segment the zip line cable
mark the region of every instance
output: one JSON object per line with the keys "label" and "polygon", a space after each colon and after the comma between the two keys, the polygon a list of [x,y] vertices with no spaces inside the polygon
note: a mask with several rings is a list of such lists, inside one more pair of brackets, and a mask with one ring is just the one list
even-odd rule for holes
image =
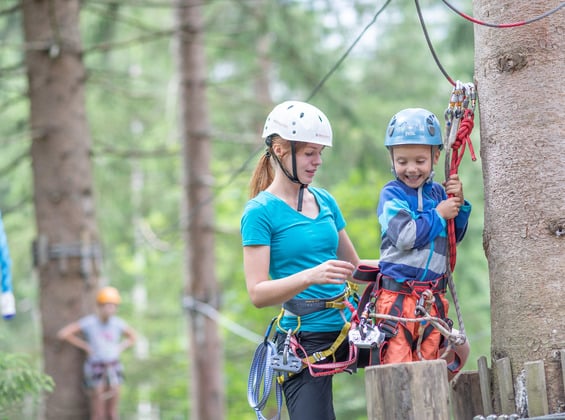
{"label": "zip line cable", "polygon": [[428,33],[420,7],[419,0],[415,0],[415,3],[419,20],[427,43],[429,49],[439,69],[444,76],[449,82],[453,86],[455,86],[455,82],[449,75],[441,63],[436,53]]}
{"label": "zip line cable", "polygon": [[532,23],[538,21],[551,15],[555,13],[564,7],[565,7],[565,2],[561,2],[558,6],[540,15],[530,19],[526,20],[509,23],[496,24],[482,21],[464,13],[459,10],[449,2],[446,0],[442,0],[443,3],[460,16],[474,23],[479,25],[486,26],[494,28],[508,28],[517,27]]}
{"label": "zip line cable", "polygon": [[[565,7],[565,2],[561,2],[558,6],[540,15],[530,19],[511,23],[495,24],[482,21],[466,14],[457,9],[446,0],[442,0],[443,3],[460,16],[475,24],[499,29],[504,28],[509,28],[523,26],[538,21],[555,13],[564,7]],[[428,33],[419,2],[419,0],[415,0],[415,3],[419,20],[429,49],[440,71],[453,87],[457,84],[454,81],[449,75],[439,60]]]}
{"label": "zip line cable", "polygon": [[353,49],[362,38],[370,27],[375,23],[379,15],[384,11],[386,7],[390,4],[391,0],[387,0],[383,6],[378,10],[372,19],[365,27],[353,42],[350,46],[340,58],[332,67],[315,87],[311,93],[306,100],[307,103],[313,98],[329,78],[337,69],[347,57]]}

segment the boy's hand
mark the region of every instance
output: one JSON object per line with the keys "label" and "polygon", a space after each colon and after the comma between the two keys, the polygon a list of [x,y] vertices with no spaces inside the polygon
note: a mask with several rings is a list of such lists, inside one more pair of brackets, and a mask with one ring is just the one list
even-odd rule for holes
{"label": "boy's hand", "polygon": [[460,206],[459,199],[458,197],[451,197],[439,203],[436,208],[437,212],[446,220],[449,220],[454,218],[458,215]]}
{"label": "boy's hand", "polygon": [[456,174],[450,176],[446,182],[444,182],[444,186],[445,190],[448,195],[458,199],[460,207],[464,202],[463,187],[458,175]]}

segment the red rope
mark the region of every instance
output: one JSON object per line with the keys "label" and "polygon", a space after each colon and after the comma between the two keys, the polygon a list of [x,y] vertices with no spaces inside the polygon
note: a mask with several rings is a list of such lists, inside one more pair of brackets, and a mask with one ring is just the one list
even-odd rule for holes
{"label": "red rope", "polygon": [[451,147],[452,151],[450,171],[450,175],[457,174],[459,166],[462,160],[465,151],[465,147],[468,145],[472,160],[476,162],[476,157],[470,136],[471,133],[474,127],[474,115],[473,111],[469,109],[465,109],[456,137],[456,139]]}
{"label": "red rope", "polygon": [[[450,170],[449,174],[453,175],[458,173],[458,169],[463,157],[465,151],[465,147],[468,145],[472,160],[476,162],[476,157],[470,136],[474,126],[474,112],[470,109],[465,109],[463,116],[460,122],[455,141],[451,146],[452,150]],[[456,264],[456,246],[455,219],[450,219],[447,224],[448,230],[448,239],[450,258],[450,266],[451,272],[453,272]],[[449,197],[453,196],[451,193]]]}

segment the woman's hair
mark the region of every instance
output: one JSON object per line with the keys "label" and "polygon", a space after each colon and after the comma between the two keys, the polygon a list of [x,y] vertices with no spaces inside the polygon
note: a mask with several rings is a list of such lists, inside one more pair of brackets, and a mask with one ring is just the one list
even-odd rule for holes
{"label": "woman's hair", "polygon": [[[286,154],[291,152],[291,148],[290,141],[284,139],[275,134],[269,137],[266,142],[268,147],[265,153],[261,157],[254,171],[250,181],[250,198],[253,198],[262,191],[266,189],[272,182],[274,178],[274,162],[270,161],[274,153],[273,148],[274,144],[279,144],[284,152],[278,158],[283,158]],[[296,151],[298,151],[307,143],[301,142],[296,142]]]}

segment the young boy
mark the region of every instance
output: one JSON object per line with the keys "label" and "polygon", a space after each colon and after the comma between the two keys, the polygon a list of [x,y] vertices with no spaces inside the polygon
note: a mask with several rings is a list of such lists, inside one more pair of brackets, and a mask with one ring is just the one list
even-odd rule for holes
{"label": "young boy", "polygon": [[[462,184],[457,175],[453,175],[442,185],[433,181],[433,165],[437,164],[443,147],[440,124],[434,114],[422,108],[409,108],[399,112],[390,120],[385,137],[385,145],[390,153],[395,180],[388,183],[381,191],[377,213],[381,229],[380,269],[382,274],[382,282],[377,302],[377,313],[404,318],[415,318],[416,306],[424,291],[429,289],[433,294],[435,301],[428,312],[432,316],[447,320],[449,305],[444,293],[447,287],[446,264],[448,249],[447,220],[455,219],[456,242],[460,241],[465,233],[472,206],[464,198]],[[396,322],[384,319],[379,326],[389,336],[381,350],[381,363],[392,363],[436,359],[440,357],[441,333],[428,322],[423,333],[418,322]],[[420,334],[423,336],[420,347],[416,348]]]}

